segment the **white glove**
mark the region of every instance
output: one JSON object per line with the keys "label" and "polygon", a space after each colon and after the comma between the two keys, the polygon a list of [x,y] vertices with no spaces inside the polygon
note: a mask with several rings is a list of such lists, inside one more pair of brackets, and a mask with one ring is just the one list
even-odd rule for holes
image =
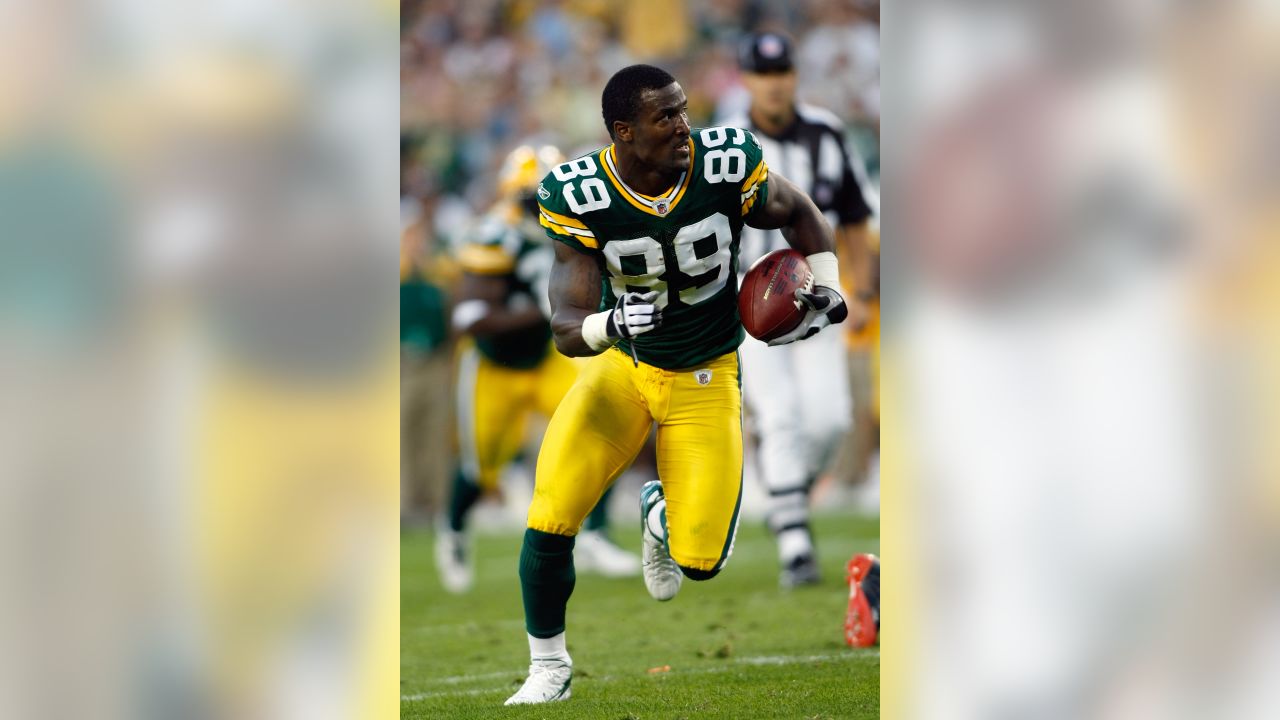
{"label": "white glove", "polygon": [[840,292],[835,289],[839,283],[835,254],[828,252],[809,255],[806,259],[809,263],[814,274],[814,285],[810,293],[800,289],[795,290],[796,300],[806,312],[805,316],[793,330],[768,342],[770,346],[782,345],[811,337],[829,325],[842,322],[848,317],[848,308]]}
{"label": "white glove", "polygon": [[644,294],[632,292],[620,296],[614,309],[608,317],[606,331],[609,337],[615,339],[630,339],[638,335],[654,330],[661,326],[662,319],[661,310],[653,303],[658,294],[655,290]]}

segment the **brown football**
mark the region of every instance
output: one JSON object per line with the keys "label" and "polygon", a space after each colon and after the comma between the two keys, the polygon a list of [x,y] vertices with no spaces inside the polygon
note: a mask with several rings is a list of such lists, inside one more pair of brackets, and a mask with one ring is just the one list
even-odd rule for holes
{"label": "brown football", "polygon": [[742,323],[747,332],[758,339],[766,342],[785,334],[795,328],[805,315],[803,308],[794,296],[797,289],[812,290],[813,274],[805,258],[799,251],[788,248],[769,253],[758,260],[749,268],[743,279],[739,290],[738,305]]}

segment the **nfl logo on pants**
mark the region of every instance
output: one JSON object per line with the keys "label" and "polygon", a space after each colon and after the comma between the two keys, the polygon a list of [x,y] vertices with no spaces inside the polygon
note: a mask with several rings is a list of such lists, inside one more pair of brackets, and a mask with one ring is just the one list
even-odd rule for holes
{"label": "nfl logo on pants", "polygon": [[709,384],[712,377],[712,371],[709,369],[702,369],[694,372],[694,375],[699,385],[705,386]]}

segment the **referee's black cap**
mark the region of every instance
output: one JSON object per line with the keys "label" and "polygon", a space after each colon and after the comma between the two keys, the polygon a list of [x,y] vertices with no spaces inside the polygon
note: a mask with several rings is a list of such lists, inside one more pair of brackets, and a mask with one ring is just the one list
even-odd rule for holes
{"label": "referee's black cap", "polygon": [[766,32],[752,34],[743,39],[739,53],[739,66],[744,72],[759,73],[784,72],[793,69],[791,41],[786,37],[778,33]]}

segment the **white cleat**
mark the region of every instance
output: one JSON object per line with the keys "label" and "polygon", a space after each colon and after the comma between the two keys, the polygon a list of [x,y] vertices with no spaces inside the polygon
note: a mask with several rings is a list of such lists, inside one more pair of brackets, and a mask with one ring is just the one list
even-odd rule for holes
{"label": "white cleat", "polygon": [[505,701],[504,705],[538,704],[566,700],[571,696],[570,686],[572,677],[572,661],[566,656],[561,659],[536,659],[531,663],[528,678],[517,692]]}
{"label": "white cleat", "polygon": [[466,535],[446,528],[437,533],[435,548],[435,560],[442,584],[447,591],[454,594],[466,593],[473,587],[474,575]]}
{"label": "white cleat", "polygon": [[641,563],[639,556],[624,550],[611,542],[601,531],[584,531],[577,536],[574,552],[575,567],[578,572],[593,572],[611,578],[633,577],[640,573]]}
{"label": "white cleat", "polygon": [[648,521],[649,511],[656,505],[665,500],[660,481],[650,481],[644,485],[640,495],[643,545],[642,568],[645,585],[650,595],[657,600],[664,601],[672,599],[678,592],[682,584],[683,574],[676,562],[671,558],[664,540],[657,537],[650,531]]}

